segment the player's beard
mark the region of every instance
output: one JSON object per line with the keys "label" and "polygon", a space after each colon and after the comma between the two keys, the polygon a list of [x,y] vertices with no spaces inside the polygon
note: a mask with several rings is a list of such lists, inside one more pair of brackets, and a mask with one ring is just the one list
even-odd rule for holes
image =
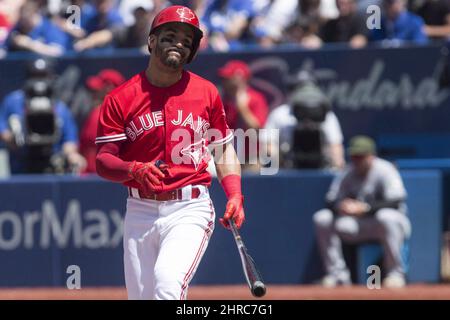
{"label": "player's beard", "polygon": [[175,55],[171,54],[169,49],[163,49],[162,47],[158,46],[156,48],[156,55],[161,61],[164,65],[170,68],[175,70],[183,67],[186,62],[187,58],[186,59],[187,55],[183,50],[176,50],[180,55],[179,57]]}

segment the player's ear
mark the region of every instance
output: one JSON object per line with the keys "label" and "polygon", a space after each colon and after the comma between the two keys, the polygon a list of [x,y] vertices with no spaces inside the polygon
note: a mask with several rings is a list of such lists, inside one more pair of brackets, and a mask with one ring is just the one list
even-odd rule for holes
{"label": "player's ear", "polygon": [[155,49],[157,41],[157,36],[154,34],[150,34],[148,37],[148,49],[150,53]]}

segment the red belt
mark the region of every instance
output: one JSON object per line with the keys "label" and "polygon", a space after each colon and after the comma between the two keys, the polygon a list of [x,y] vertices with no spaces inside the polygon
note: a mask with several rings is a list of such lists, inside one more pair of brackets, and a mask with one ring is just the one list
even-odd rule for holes
{"label": "red belt", "polygon": [[[147,199],[159,201],[160,201],[183,200],[182,189],[177,189],[170,191],[159,193],[149,192],[151,193],[146,193],[139,189],[138,188],[139,198],[142,199]],[[199,197],[201,192],[199,188],[198,188],[194,186],[192,188],[191,199],[195,199]],[[129,196],[133,197],[133,195],[131,191],[131,188],[128,188],[128,190]]]}

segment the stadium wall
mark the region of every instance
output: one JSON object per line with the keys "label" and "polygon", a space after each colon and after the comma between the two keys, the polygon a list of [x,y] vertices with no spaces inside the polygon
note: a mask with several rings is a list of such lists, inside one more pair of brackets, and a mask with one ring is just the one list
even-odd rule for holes
{"label": "stadium wall", "polygon": [[[65,286],[68,277],[67,268],[73,264],[81,268],[81,286],[109,286],[124,285],[122,258],[122,221],[125,210],[126,189],[119,185],[107,182],[96,177],[77,178],[69,176],[16,176],[0,182],[0,272],[0,287]],[[333,174],[313,171],[283,171],[275,176],[244,175],[243,190],[246,197],[246,210],[247,220],[242,230],[242,235],[263,276],[268,283],[287,284],[312,283],[323,274],[316,247],[312,222],[312,214],[323,206],[323,199]],[[409,195],[408,200],[409,214],[412,221],[413,233],[410,243],[409,278],[410,282],[438,282],[440,278],[440,255],[442,224],[442,181],[440,172],[433,170],[402,170],[402,175]],[[193,283],[198,284],[231,284],[244,282],[239,257],[231,234],[218,223],[203,261],[200,265]],[[213,181],[211,192],[217,215],[221,217],[225,204],[225,197],[217,181]]]}

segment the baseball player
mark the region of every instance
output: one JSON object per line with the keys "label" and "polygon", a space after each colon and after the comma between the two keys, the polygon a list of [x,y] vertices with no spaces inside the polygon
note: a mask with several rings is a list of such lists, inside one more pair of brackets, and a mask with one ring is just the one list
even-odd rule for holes
{"label": "baseball player", "polygon": [[355,136],[350,141],[348,152],[351,158],[351,163],[343,173],[335,178],[326,197],[327,203],[327,208],[316,212],[313,217],[316,228],[318,244],[327,275],[322,279],[322,284],[329,287],[351,283],[350,274],[343,257],[341,242],[354,243],[360,243],[368,241],[377,241],[383,246],[384,254],[383,264],[385,275],[383,285],[387,287],[401,287],[405,285],[405,272],[402,259],[402,247],[405,239],[409,238],[411,231],[411,225],[406,213],[406,192],[400,175],[396,168],[389,162],[376,156],[376,149],[374,141],[370,138],[365,136]]}
{"label": "baseball player", "polygon": [[244,221],[243,198],[241,190],[240,165],[232,144],[233,135],[226,123],[224,109],[216,87],[208,81],[183,69],[184,65],[192,61],[195,56],[203,35],[196,15],[189,8],[182,6],[170,6],[158,13],[153,21],[148,39],[148,47],[151,54],[147,68],[111,92],[105,97],[100,113],[97,138],[98,150],[96,163],[98,174],[109,180],[122,183],[128,187],[129,193],[124,224],[124,261],[126,285],[129,299],[186,299],[188,287],[202,258],[214,228],[215,212],[207,190],[212,180],[207,168],[210,157],[208,147],[214,150],[217,173],[228,199],[224,216],[220,221],[226,228],[231,218],[239,228]]}

